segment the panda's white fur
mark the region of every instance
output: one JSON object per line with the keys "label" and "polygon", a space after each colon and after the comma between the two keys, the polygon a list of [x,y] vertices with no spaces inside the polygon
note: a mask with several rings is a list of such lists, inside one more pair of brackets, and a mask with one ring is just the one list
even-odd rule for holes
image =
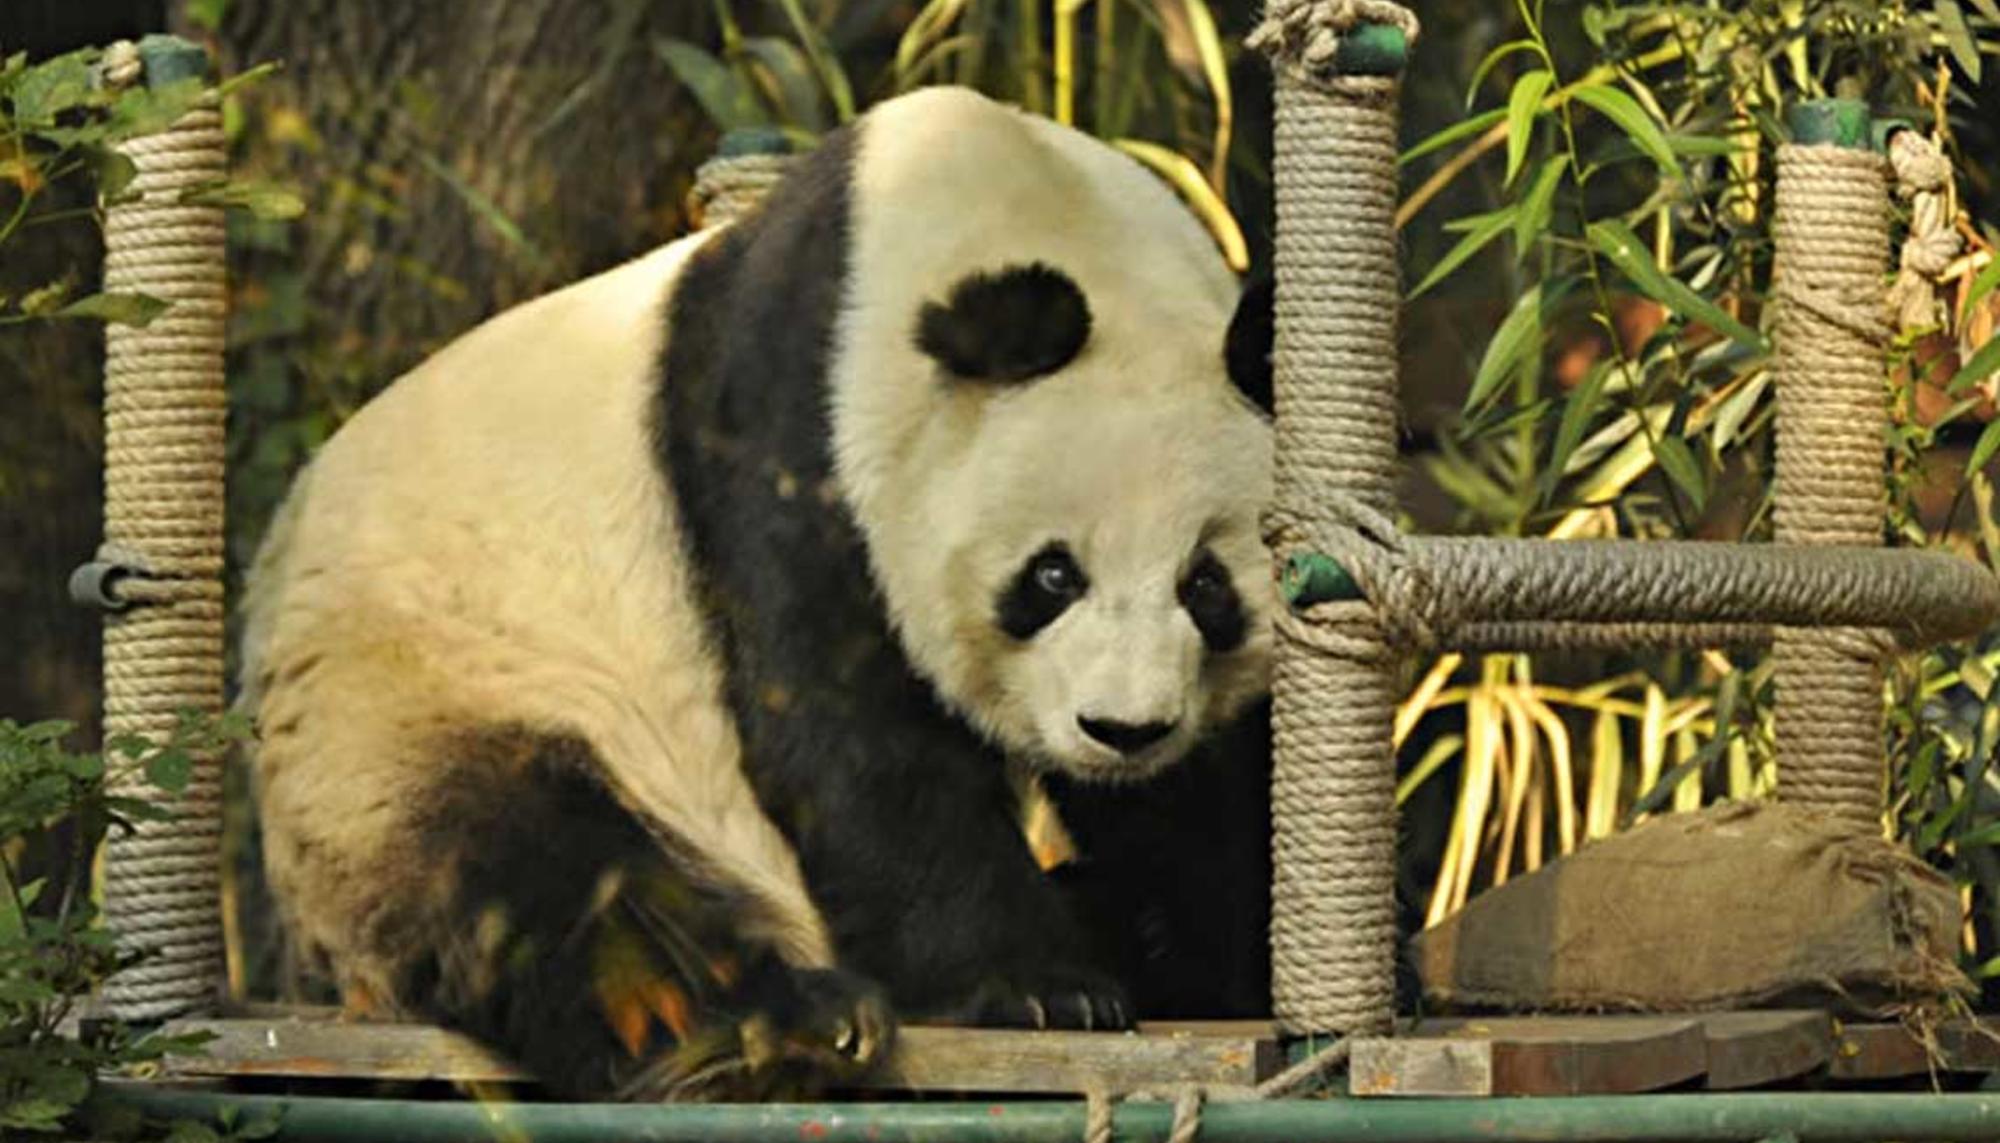
{"label": "panda's white fur", "polygon": [[[1018,761],[1096,779],[1127,780],[1163,767],[1266,686],[1268,575],[1254,524],[1268,487],[1269,430],[1222,376],[1220,350],[1238,290],[1207,236],[1160,182],[1107,146],[961,91],[937,88],[884,103],[856,125],[843,300],[827,361],[834,473],[820,485],[776,490],[852,513],[904,652],[951,706]],[[409,916],[451,916],[451,877],[430,877],[439,792],[492,777],[447,748],[468,729],[498,724],[560,728],[586,742],[619,802],[759,905],[741,924],[794,967],[832,966],[836,947],[794,850],[747,777],[721,656],[673,498],[663,494],[655,404],[670,337],[667,300],[715,232],[700,234],[492,318],[395,383],[344,426],[311,463],[275,524],[250,578],[242,662],[243,703],[257,716],[256,780],[269,876],[300,939],[324,955],[349,995],[422,1012],[399,976],[402,944],[427,937]],[[971,271],[1039,261],[1060,267],[1090,300],[1090,341],[1057,375],[1001,389],[952,381],[912,341],[913,315]],[[1092,591],[1025,646],[994,630],[994,594],[1052,534],[1067,539],[1092,578]],[[1205,541],[1231,572],[1250,617],[1246,644],[1212,655],[1175,597],[1190,552]],[[1168,739],[1126,758],[1080,732],[1078,717],[1176,725]],[[478,915],[479,941],[503,941],[508,919]]]}
{"label": "panda's white fur", "polygon": [[[1175,575],[1203,532],[1241,581],[1254,584],[1266,555],[1253,528],[1268,491],[1269,433],[1226,384],[1190,384],[1217,377],[1217,355],[1239,291],[1212,241],[1166,187],[1120,153],[1048,121],[1003,113],[996,123],[992,104],[959,89],[940,89],[878,109],[859,174],[851,239],[856,266],[896,266],[895,274],[857,277],[854,297],[838,328],[834,429],[842,486],[866,535],[885,596],[911,656],[963,713],[1024,758],[1093,776],[1138,778],[1175,759],[1199,728],[1213,725],[1262,687],[1268,624],[1252,622],[1253,646],[1205,672],[1199,636],[1175,600]],[[1056,383],[995,397],[931,384],[938,368],[907,337],[911,314],[973,267],[1040,261],[1061,265],[1092,303],[1091,343]],[[993,647],[990,590],[1053,533],[1083,536],[1082,560],[1099,586],[1046,637],[1011,655]],[[1182,728],[1147,754],[1142,768],[1080,733],[1078,714],[1136,723],[1168,721]]]}

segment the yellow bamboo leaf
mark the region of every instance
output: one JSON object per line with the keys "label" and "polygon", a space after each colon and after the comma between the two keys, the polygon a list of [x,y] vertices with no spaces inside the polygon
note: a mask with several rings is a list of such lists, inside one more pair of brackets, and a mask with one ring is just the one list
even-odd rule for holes
{"label": "yellow bamboo leaf", "polygon": [[1541,782],[1533,782],[1530,787],[1528,803],[1524,820],[1523,871],[1532,874],[1542,866],[1544,858],[1546,785]]}
{"label": "yellow bamboo leaf", "polygon": [[1183,0],[1190,32],[1213,103],[1215,122],[1211,161],[1208,176],[1209,185],[1219,194],[1223,192],[1227,160],[1233,127],[1233,102],[1226,55],[1222,40],[1206,0]]}
{"label": "yellow bamboo leaf", "polygon": [[1221,250],[1228,265],[1239,273],[1247,269],[1249,264],[1247,245],[1241,230],[1227,204],[1215,189],[1209,185],[1200,169],[1187,157],[1161,145],[1142,140],[1125,138],[1113,141],[1115,145],[1163,177],[1177,190],[1208,229]]}
{"label": "yellow bamboo leaf", "polygon": [[1649,683],[1646,688],[1639,738],[1640,756],[1639,778],[1636,789],[1642,794],[1651,791],[1657,783],[1661,775],[1667,742],[1664,727],[1666,708],[1664,692],[1655,684]]}
{"label": "yellow bamboo leaf", "polygon": [[1741,738],[1733,738],[1727,745],[1726,750],[1728,773],[1728,797],[1732,800],[1747,800],[1752,796],[1753,782],[1748,747]]}
{"label": "yellow bamboo leaf", "polygon": [[1520,692],[1526,688],[1503,687],[1495,690],[1506,715],[1509,756],[1493,882],[1496,886],[1504,884],[1510,874],[1514,851],[1530,787],[1534,785],[1535,731]]}
{"label": "yellow bamboo leaf", "polygon": [[1574,852],[1578,842],[1575,789],[1570,738],[1566,725],[1555,711],[1531,692],[1523,701],[1531,717],[1536,723],[1548,745],[1553,792],[1556,809],[1559,852],[1564,855]]}
{"label": "yellow bamboo leaf", "polygon": [[1453,652],[1441,655],[1410,695],[1398,709],[1392,733],[1392,743],[1398,747],[1404,742],[1417,723],[1443,689],[1452,674],[1463,661],[1463,654]]}
{"label": "yellow bamboo leaf", "polygon": [[1585,836],[1593,840],[1609,836],[1615,829],[1624,762],[1623,745],[1616,716],[1600,710],[1594,718],[1590,780],[1585,817]]}

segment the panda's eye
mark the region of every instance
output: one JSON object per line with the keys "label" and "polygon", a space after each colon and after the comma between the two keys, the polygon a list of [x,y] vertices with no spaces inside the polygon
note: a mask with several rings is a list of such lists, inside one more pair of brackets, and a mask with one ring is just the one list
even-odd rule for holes
{"label": "panda's eye", "polygon": [[1056,620],[1089,589],[1089,580],[1067,548],[1059,542],[1045,546],[1023,564],[995,602],[995,615],[998,626],[1013,638],[1025,641]]}
{"label": "panda's eye", "polygon": [[1202,548],[1180,585],[1178,594],[1180,601],[1211,650],[1221,652],[1233,650],[1242,645],[1248,633],[1248,620],[1240,597],[1226,568],[1212,552]]}
{"label": "panda's eye", "polygon": [[1081,593],[1083,575],[1071,556],[1065,551],[1059,550],[1038,555],[1031,565],[1034,582],[1040,590],[1051,596],[1070,597]]}

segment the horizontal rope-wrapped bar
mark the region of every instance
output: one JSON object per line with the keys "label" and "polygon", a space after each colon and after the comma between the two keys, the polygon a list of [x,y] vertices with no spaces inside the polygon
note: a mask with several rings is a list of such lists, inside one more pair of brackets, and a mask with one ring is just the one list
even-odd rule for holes
{"label": "horizontal rope-wrapped bar", "polygon": [[[1351,528],[1315,528],[1316,546],[1342,564],[1404,645],[1473,649],[1690,645],[1757,642],[1769,637],[1768,627],[1878,627],[1907,647],[1970,636],[2000,620],[2000,580],[1974,562],[1941,552],[1829,546],[1799,547],[1683,541],[1585,541],[1409,536],[1386,545]],[[1684,639],[1671,629],[1688,626]]]}

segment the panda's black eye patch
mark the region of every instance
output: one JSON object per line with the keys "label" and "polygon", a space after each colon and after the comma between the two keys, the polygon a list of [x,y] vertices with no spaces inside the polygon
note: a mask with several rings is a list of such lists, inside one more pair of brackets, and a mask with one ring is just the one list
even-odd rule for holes
{"label": "panda's black eye patch", "polygon": [[1242,646],[1248,631],[1248,622],[1241,599],[1226,568],[1212,552],[1204,548],[1199,552],[1179,585],[1178,598],[1212,652],[1227,652]]}
{"label": "panda's black eye patch", "polygon": [[1089,581],[1066,546],[1058,542],[1046,545],[1022,565],[996,602],[996,621],[1001,630],[1016,640],[1026,640],[1050,624],[1088,591]]}
{"label": "panda's black eye patch", "polygon": [[961,379],[1011,383],[1051,373],[1077,357],[1088,339],[1092,322],[1089,306],[1079,286],[1063,272],[1040,262],[969,275],[954,285],[946,302],[926,302],[918,317],[915,339],[918,349]]}

